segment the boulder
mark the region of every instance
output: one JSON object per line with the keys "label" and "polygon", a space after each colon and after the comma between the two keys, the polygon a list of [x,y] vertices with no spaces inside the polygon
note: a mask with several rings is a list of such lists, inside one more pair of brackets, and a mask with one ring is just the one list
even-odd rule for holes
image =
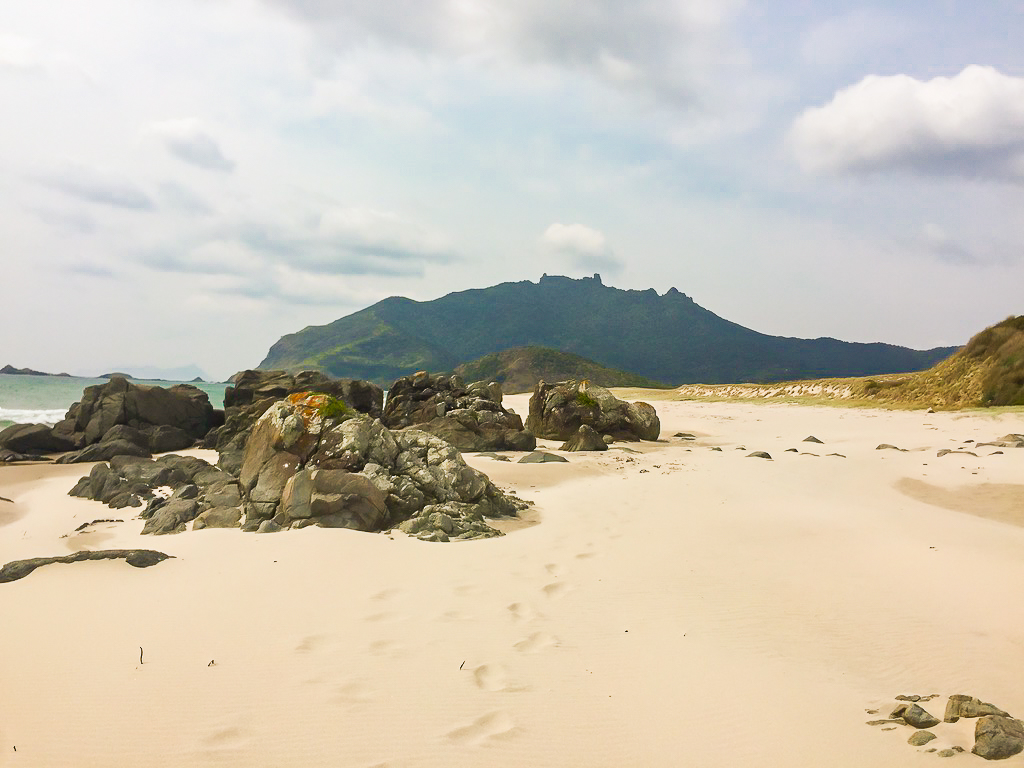
{"label": "boulder", "polygon": [[503,407],[500,384],[479,382],[466,386],[458,375],[434,374],[422,372],[396,380],[389,390],[382,421],[390,430],[414,427],[440,437],[463,451],[472,452],[505,450],[528,451],[536,448],[536,438],[528,431],[524,430],[522,419],[511,410]]}
{"label": "boulder", "polygon": [[764,451],[755,451],[747,455],[747,457],[752,457],[773,460],[770,454]]}
{"label": "boulder", "polygon": [[0,448],[6,449],[16,454],[35,455],[72,451],[79,447],[73,438],[56,433],[51,427],[40,424],[14,424],[0,431]]}
{"label": "boulder", "polygon": [[560,448],[560,450],[569,452],[588,451],[604,451],[608,450],[608,445],[599,433],[587,424],[581,424],[577,432],[570,437]]}
{"label": "boulder", "polygon": [[997,715],[985,715],[978,720],[975,727],[975,744],[972,750],[973,753],[987,760],[998,760],[1005,759],[1024,751],[1024,723],[1013,718]]}
{"label": "boulder", "polygon": [[369,382],[349,379],[334,379],[314,370],[293,374],[281,371],[246,370],[232,376],[233,384],[225,389],[224,424],[209,434],[205,442],[206,447],[216,449],[225,457],[225,468],[240,465],[242,452],[252,427],[272,404],[292,394],[309,392],[327,395],[342,401],[356,413],[365,413],[375,417],[381,417],[383,404],[383,389]]}
{"label": "boulder", "polygon": [[623,440],[657,440],[660,433],[660,421],[654,408],[645,402],[631,403],[618,399],[606,388],[590,384],[586,381],[572,381],[550,384],[540,380],[531,398],[526,426],[538,438],[568,440],[584,423],[600,434]]}
{"label": "boulder", "polygon": [[812,435],[805,438],[802,442],[809,442],[819,444],[823,444],[823,441]]}
{"label": "boulder", "polygon": [[363,531],[382,530],[388,526],[389,512],[386,502],[387,494],[375,485],[369,477],[343,470],[303,469],[289,479],[281,498],[280,510],[274,520],[279,526],[286,527],[297,520],[311,520],[321,527],[346,528]]}
{"label": "boulder", "polygon": [[922,746],[937,738],[935,734],[926,730],[919,730],[912,734],[908,739],[908,743],[913,746]]}
{"label": "boulder", "polygon": [[168,425],[160,425],[149,430],[147,435],[149,450],[153,453],[164,453],[186,449],[192,447],[196,441],[194,437],[179,427]]}
{"label": "boulder", "polygon": [[198,515],[193,522],[193,530],[199,530],[207,528],[238,528],[242,515],[239,507],[230,507],[216,506],[206,510]]}
{"label": "boulder", "polygon": [[63,434],[71,429],[73,435],[81,435],[86,445],[98,442],[116,425],[124,425],[140,430],[161,426],[177,427],[195,439],[202,438],[218,422],[206,392],[187,384],[177,385],[168,389],[138,384],[116,376],[105,384],[86,387],[82,400],[71,407],[64,422],[53,429]]}
{"label": "boulder", "polygon": [[890,714],[890,718],[901,718],[909,725],[915,728],[922,729],[930,728],[942,722],[915,703],[904,702],[898,705]]}
{"label": "boulder", "polygon": [[944,714],[944,721],[948,723],[957,722],[961,717],[972,718],[993,715],[1009,718],[1009,714],[991,704],[985,703],[974,697],[961,694],[956,694],[949,697]]}
{"label": "boulder", "polygon": [[542,451],[534,451],[518,459],[518,463],[525,463],[529,464],[536,463],[565,463],[569,461],[564,457]]}
{"label": "boulder", "polygon": [[200,507],[198,500],[194,499],[172,499],[159,506],[146,523],[142,531],[143,535],[151,534],[157,535],[183,532],[187,523],[192,521],[199,515]]}

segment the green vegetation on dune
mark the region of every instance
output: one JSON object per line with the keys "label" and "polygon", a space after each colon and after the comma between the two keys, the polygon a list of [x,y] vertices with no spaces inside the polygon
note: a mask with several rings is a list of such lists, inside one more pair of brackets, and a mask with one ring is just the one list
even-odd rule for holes
{"label": "green vegetation on dune", "polygon": [[1024,406],[1024,316],[1010,318],[975,335],[964,348],[925,371],[854,378],[805,380],[765,385],[733,385],[713,387],[689,386],[680,388],[678,394],[684,398],[719,399],[782,399],[799,402],[828,402],[852,405],[881,405],[894,408],[920,408],[955,409],[998,406]]}
{"label": "green vegetation on dune", "polygon": [[654,382],[677,384],[688,382],[772,381],[819,376],[856,376],[924,369],[952,353],[952,348],[919,351],[883,344],[857,344],[828,339],[796,339],[767,336],[718,317],[675,289],[659,296],[654,290],[623,290],[603,285],[598,276],[578,280],[546,275],[537,283],[525,281],[460,292],[422,303],[395,296],[324,326],[310,327],[278,340],[259,367],[294,371],[313,367],[335,376],[369,379],[386,386],[395,378],[419,369],[444,370],[514,347],[543,347],[578,355],[607,368],[630,372]]}

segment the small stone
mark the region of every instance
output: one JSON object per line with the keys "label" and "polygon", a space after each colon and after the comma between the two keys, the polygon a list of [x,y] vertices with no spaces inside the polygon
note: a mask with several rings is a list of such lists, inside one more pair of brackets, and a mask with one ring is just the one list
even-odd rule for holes
{"label": "small stone", "polygon": [[751,453],[746,457],[753,457],[771,460],[772,458],[769,453],[762,451],[755,451]]}
{"label": "small stone", "polygon": [[824,444],[821,440],[812,435],[805,438],[802,442],[808,442],[820,444]]}
{"label": "small stone", "polygon": [[520,463],[538,463],[561,462],[569,462],[565,457],[540,451],[534,451],[525,455],[517,461]]}
{"label": "small stone", "polygon": [[894,698],[898,701],[902,701],[917,702],[921,701],[922,697],[918,695],[899,695]]}
{"label": "small stone", "polygon": [[926,730],[921,730],[912,734],[908,739],[908,743],[913,746],[923,746],[936,738],[935,734]]}
{"label": "small stone", "polygon": [[904,703],[897,706],[890,715],[891,718],[902,718],[907,724],[919,729],[929,728],[942,722],[915,703]]}

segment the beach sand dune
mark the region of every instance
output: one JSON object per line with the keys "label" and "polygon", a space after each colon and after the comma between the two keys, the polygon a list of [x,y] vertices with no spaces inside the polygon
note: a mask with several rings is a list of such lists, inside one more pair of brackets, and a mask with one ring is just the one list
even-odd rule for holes
{"label": "beach sand dune", "polygon": [[[571,462],[522,465],[469,455],[468,461],[536,506],[502,538],[450,544],[427,543],[405,537],[312,528],[272,535],[210,530],[143,538],[135,510],[113,510],[65,494],[89,466],[0,467],[0,542],[0,562],[98,548],[152,548],[175,558],[141,570],[116,560],[47,566],[0,588],[4,627],[0,649],[0,765],[305,766],[850,766],[931,765],[935,757],[907,744],[908,726],[888,731],[865,722],[888,716],[897,694],[942,694],[923,706],[941,717],[946,694],[969,693],[1021,716],[1024,692],[1016,675],[1024,642],[1024,620],[1010,601],[1024,585],[1024,531],[1019,518],[1024,480],[1024,449],[936,455],[1024,429],[1024,415],[895,412],[766,404],[658,402],[665,441],[568,456]],[[972,746],[973,721],[937,726],[934,747]],[[75,534],[80,524],[105,517],[126,522],[97,524]],[[524,414],[526,397],[506,398]],[[876,450],[884,442],[907,450]]]}

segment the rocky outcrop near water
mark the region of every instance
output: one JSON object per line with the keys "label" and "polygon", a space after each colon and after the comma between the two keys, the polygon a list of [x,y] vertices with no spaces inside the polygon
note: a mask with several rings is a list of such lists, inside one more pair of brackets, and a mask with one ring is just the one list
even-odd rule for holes
{"label": "rocky outcrop near water", "polygon": [[460,450],[470,452],[511,450],[516,451],[532,451],[536,446],[536,437],[524,428],[521,417],[502,405],[503,396],[501,384],[480,382],[465,385],[458,375],[432,374],[422,371],[411,376],[400,378],[390,387],[382,421],[388,428],[395,429],[413,427],[444,439]]}
{"label": "rocky outcrop near water", "polygon": [[339,400],[352,410],[378,418],[382,415],[383,401],[383,389],[369,382],[351,379],[335,379],[316,371],[309,371],[293,374],[281,371],[246,370],[232,376],[233,384],[226,389],[224,398],[225,412],[224,423],[207,436],[204,446],[221,452],[221,465],[236,472],[240,469],[246,441],[254,425],[272,404],[292,394],[303,392],[323,393]]}
{"label": "rocky outcrop near water", "polygon": [[630,403],[616,398],[608,389],[582,381],[570,381],[550,384],[540,381],[531,397],[526,427],[539,438],[567,440],[583,425],[589,426],[600,435],[619,440],[657,440],[660,433],[660,421],[654,408],[644,402]]}
{"label": "rocky outcrop near water", "polygon": [[218,527],[241,527],[247,531],[270,532],[313,525],[377,532],[397,527],[410,534],[433,542],[500,535],[485,518],[511,517],[528,504],[497,489],[485,475],[467,465],[456,448],[436,436],[414,429],[392,432],[378,420],[351,410],[340,401],[324,394],[298,393],[270,405],[248,437],[237,475],[197,458],[166,455],[155,460],[121,455],[96,466],[71,490],[71,495],[98,500],[113,508],[142,507],[143,534],[164,534]]}
{"label": "rocky outcrop near water", "polygon": [[221,413],[213,409],[205,392],[186,383],[167,388],[137,384],[117,376],[105,384],[86,387],[81,401],[72,405],[64,419],[53,427],[35,424],[12,425],[0,433],[0,455],[6,460],[34,458],[50,453],[67,453],[61,460],[66,463],[106,460],[116,455],[148,456],[152,453],[183,449],[193,445],[221,422]]}

